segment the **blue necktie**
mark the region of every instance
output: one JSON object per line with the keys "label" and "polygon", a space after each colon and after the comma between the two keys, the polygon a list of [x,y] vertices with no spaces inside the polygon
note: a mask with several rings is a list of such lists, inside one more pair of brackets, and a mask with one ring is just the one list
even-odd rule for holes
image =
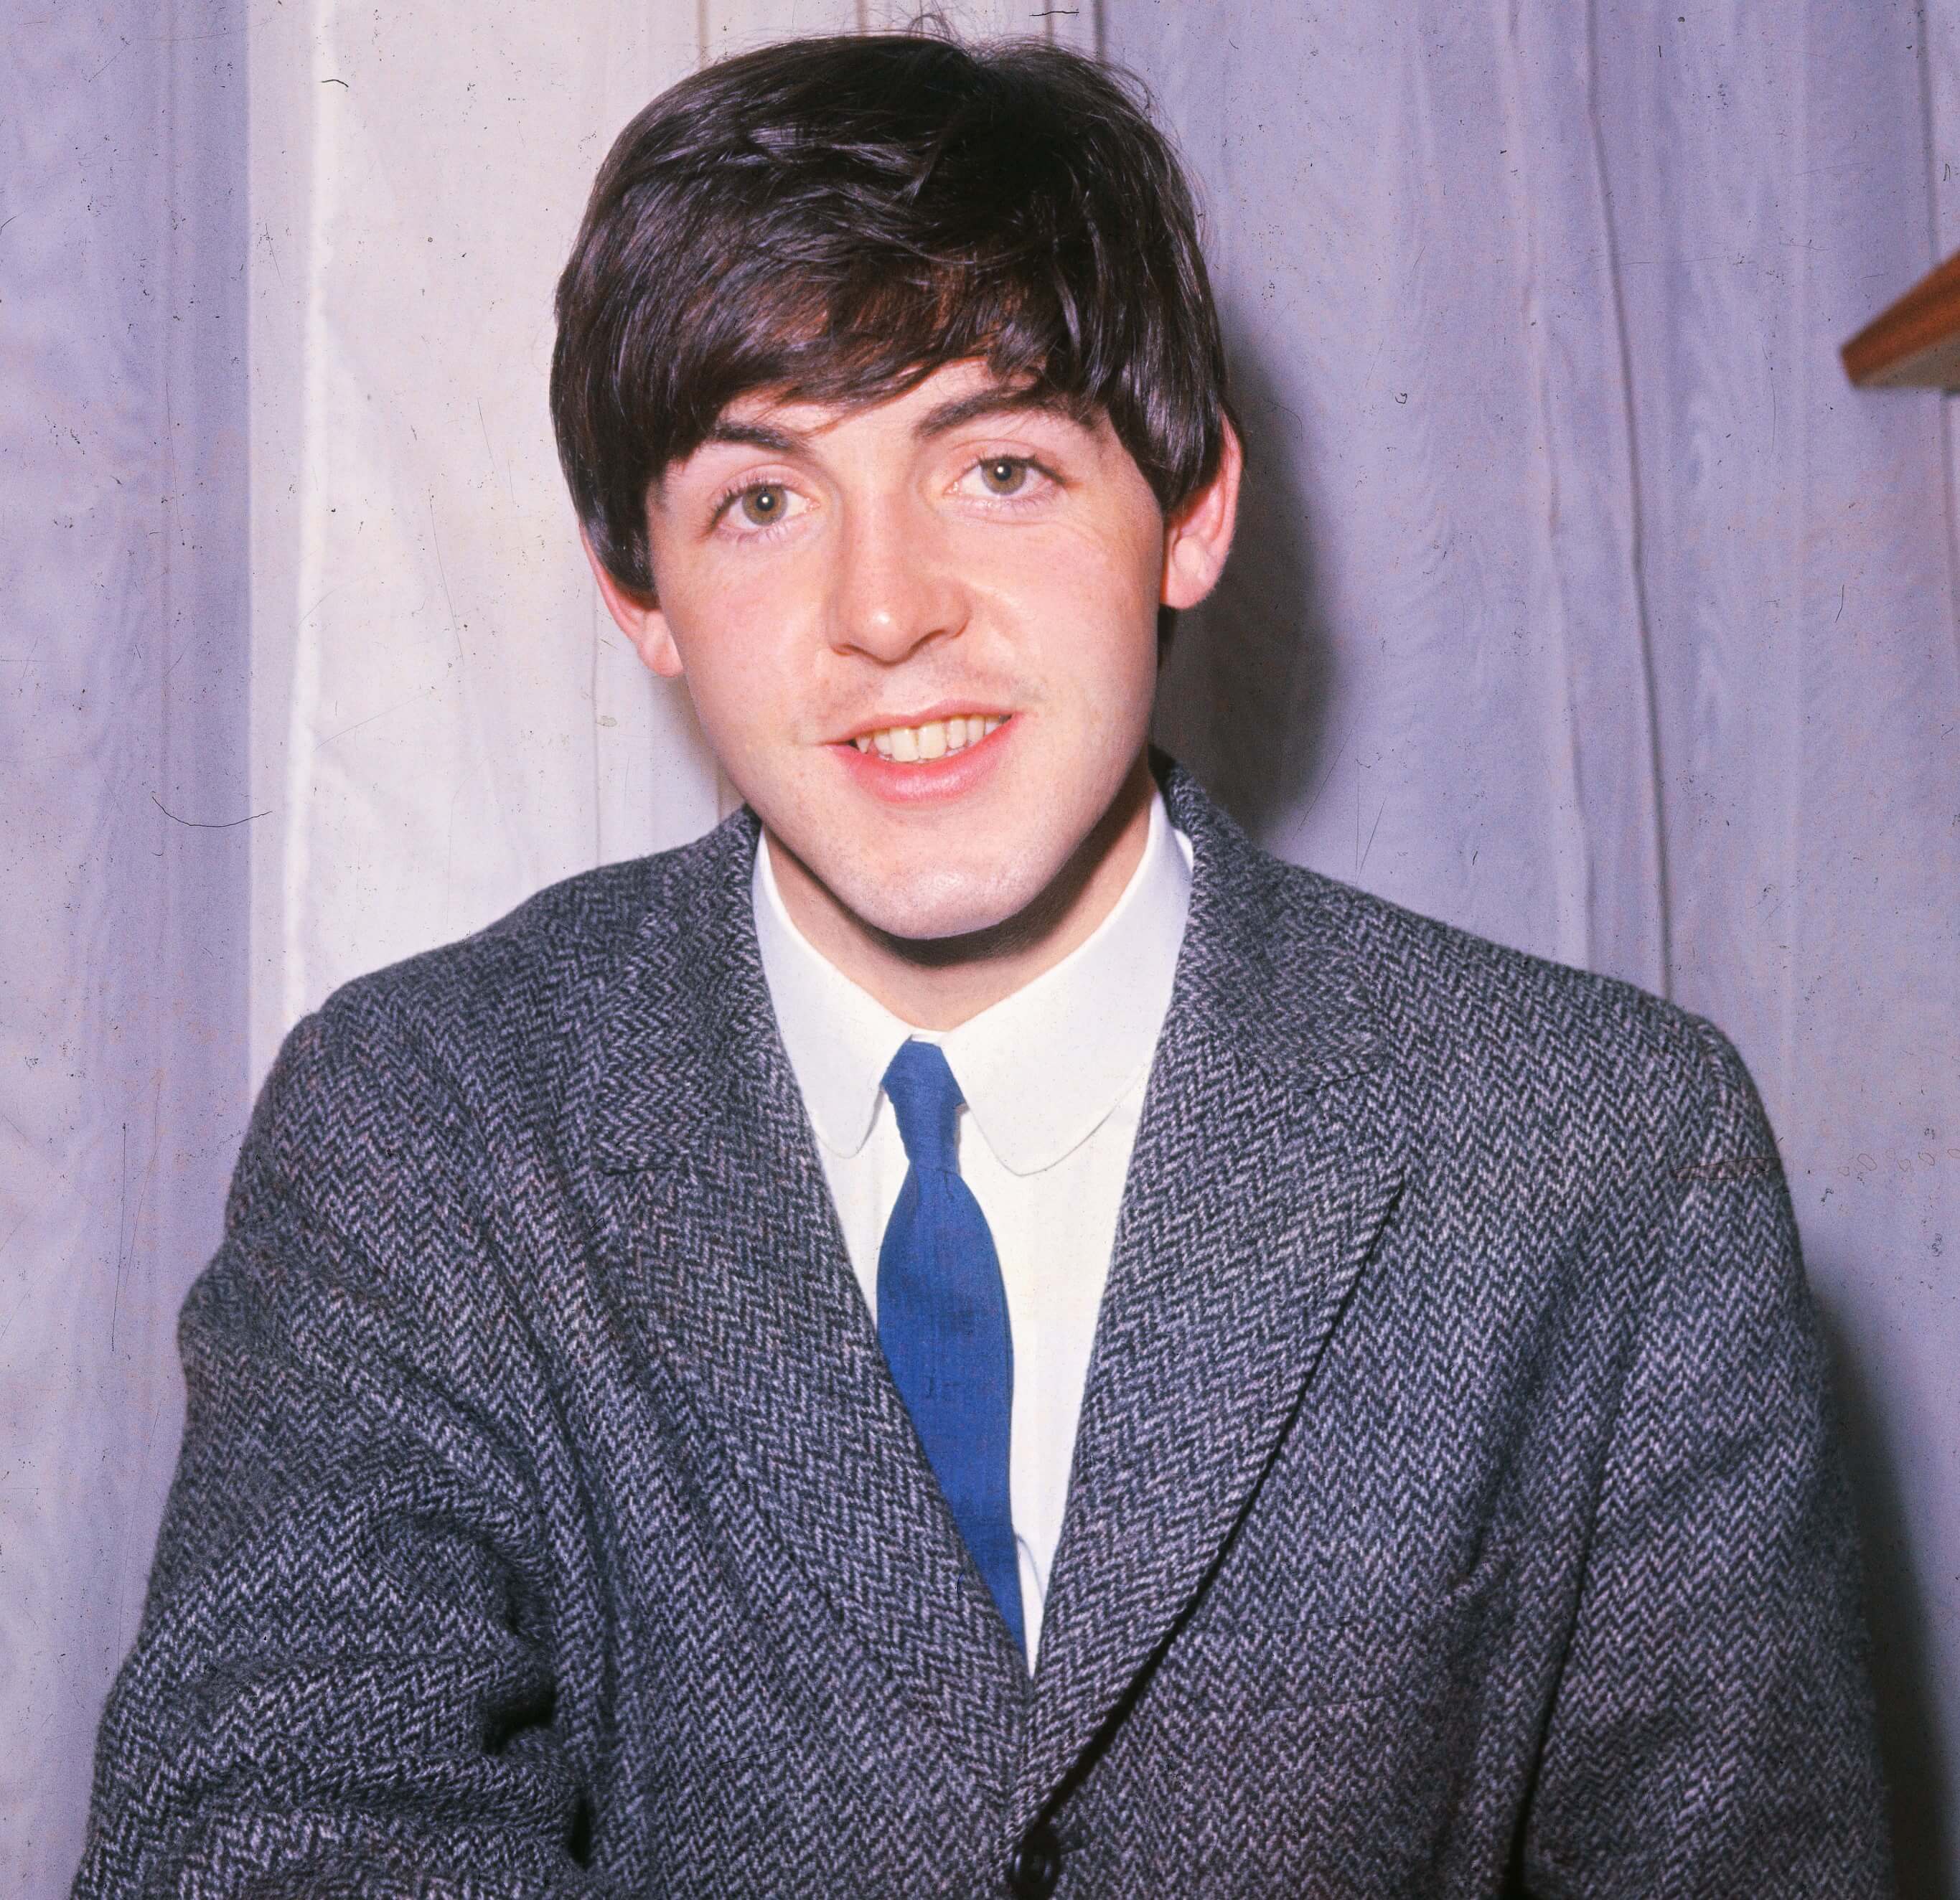
{"label": "blue necktie", "polygon": [[1025,1652],[1017,1555],[1010,1510],[1009,1456],[1013,1372],[1010,1327],[998,1256],[983,1212],[958,1173],[955,1123],[963,1097],[939,1047],[909,1040],[896,1053],[883,1078],[910,1166],[881,1244],[877,1279],[877,1331],[889,1367],[960,1533],[1018,1647]]}

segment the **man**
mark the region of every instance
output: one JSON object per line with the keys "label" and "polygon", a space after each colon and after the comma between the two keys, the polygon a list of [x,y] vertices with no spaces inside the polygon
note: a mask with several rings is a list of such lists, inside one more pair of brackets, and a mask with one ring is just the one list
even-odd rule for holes
{"label": "man", "polygon": [[1163,139],[1109,76],[1063,53],[894,37],[801,43],[714,66],[654,102],[608,158],[562,285],[552,399],[565,463],[601,593],[649,666],[682,677],[745,810],[696,846],[570,881],[478,937],[349,987],[292,1034],[241,1157],[224,1247],[185,1311],[189,1422],[142,1635],[106,1716],[82,1895],[1876,1895],[1886,1882],[1845,1498],[1825,1417],[1822,1365],[1774,1147],[1746,1075],[1719,1034],[1650,997],[1472,939],[1262,856],[1147,739],[1164,618],[1204,596],[1228,554],[1242,465],[1189,199]]}

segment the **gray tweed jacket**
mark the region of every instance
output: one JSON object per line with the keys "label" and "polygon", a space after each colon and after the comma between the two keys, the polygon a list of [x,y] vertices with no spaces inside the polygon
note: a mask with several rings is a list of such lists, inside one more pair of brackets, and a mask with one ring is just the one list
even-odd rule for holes
{"label": "gray tweed jacket", "polygon": [[1173,767],[1166,790],[1197,856],[1189,930],[1148,1095],[1095,1348],[1038,1670],[1031,1682],[955,1535],[861,1304],[762,981],[749,911],[749,816],[680,851],[573,879],[476,937],[352,984],[294,1031],[263,1094],[239,1164],[224,1243],[183,1315],[189,1419],[140,1637],[106,1712],[81,1897],[969,1895],[1870,1896],[1888,1884],[1845,1496],[1827,1419],[1819,1347],[1772,1138],[1736,1054],[1710,1027],[1629,988],[1495,948],[1262,856]]}

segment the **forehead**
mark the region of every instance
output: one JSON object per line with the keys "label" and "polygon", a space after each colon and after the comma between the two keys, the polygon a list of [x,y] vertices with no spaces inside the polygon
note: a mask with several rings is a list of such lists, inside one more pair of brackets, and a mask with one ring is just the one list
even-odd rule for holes
{"label": "forehead", "polygon": [[930,441],[971,424],[992,420],[1039,419],[1093,434],[1107,432],[1108,421],[1100,410],[1039,389],[1029,376],[1001,377],[978,360],[963,360],[938,366],[910,387],[889,395],[830,401],[813,400],[772,389],[749,392],[727,403],[708,432],[702,450],[723,444],[791,451],[814,448],[840,432],[889,436],[902,442]]}

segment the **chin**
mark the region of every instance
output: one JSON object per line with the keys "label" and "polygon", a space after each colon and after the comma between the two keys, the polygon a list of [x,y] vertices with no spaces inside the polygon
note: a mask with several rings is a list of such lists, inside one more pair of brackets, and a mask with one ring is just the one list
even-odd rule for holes
{"label": "chin", "polygon": [[880,874],[843,875],[829,884],[833,894],[860,920],[892,939],[919,942],[940,942],[991,931],[1020,916],[1038,898],[1049,882],[1024,856],[1011,866],[895,866]]}

